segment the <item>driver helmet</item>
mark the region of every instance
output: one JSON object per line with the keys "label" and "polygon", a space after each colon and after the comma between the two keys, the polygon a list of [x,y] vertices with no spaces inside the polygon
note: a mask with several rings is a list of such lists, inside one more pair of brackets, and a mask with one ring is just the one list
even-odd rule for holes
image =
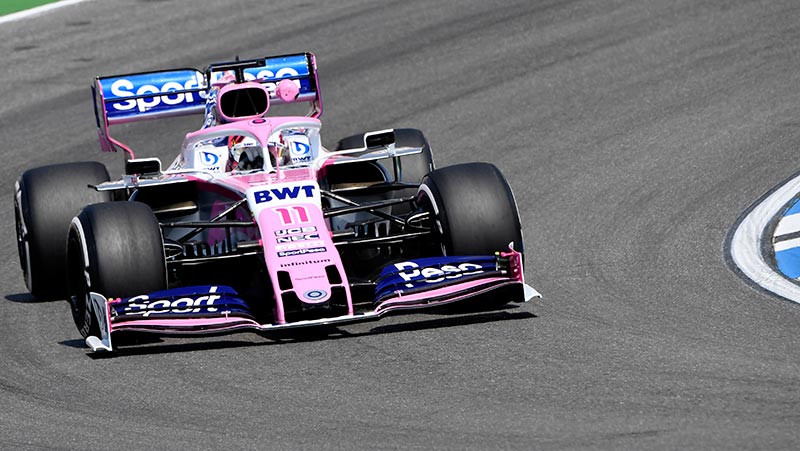
{"label": "driver helmet", "polygon": [[273,166],[283,168],[291,165],[292,163],[290,156],[290,153],[282,138],[277,141],[270,140],[268,144],[268,150]]}
{"label": "driver helmet", "polygon": [[230,136],[228,145],[230,156],[229,160],[231,163],[231,170],[245,171],[259,169],[263,169],[264,165],[264,160],[263,149],[255,139],[249,137],[239,136]]}

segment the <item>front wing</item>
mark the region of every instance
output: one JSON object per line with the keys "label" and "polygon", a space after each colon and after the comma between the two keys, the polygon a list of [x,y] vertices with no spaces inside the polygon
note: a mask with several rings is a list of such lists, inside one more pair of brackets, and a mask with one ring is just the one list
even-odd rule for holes
{"label": "front wing", "polygon": [[250,305],[229,286],[196,286],[173,289],[122,299],[109,299],[98,293],[91,292],[88,307],[99,327],[99,336],[86,337],[86,344],[94,351],[113,351],[111,338],[115,332],[132,331],[174,335],[188,334],[203,335],[250,330],[264,332],[294,328],[351,323],[376,320],[387,314],[412,311],[472,300],[479,302],[489,294],[503,297],[499,302],[525,302],[542,295],[524,282],[520,253],[511,251],[490,256],[424,258],[389,265],[383,269],[377,281],[371,309],[351,314],[277,324],[259,322]]}

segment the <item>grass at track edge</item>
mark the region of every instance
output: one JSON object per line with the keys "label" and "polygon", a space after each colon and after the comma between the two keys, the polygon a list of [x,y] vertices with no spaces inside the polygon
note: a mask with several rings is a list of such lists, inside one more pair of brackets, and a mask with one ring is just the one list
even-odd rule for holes
{"label": "grass at track edge", "polygon": [[3,0],[0,3],[0,16],[2,16],[13,13],[33,8],[39,6],[51,3],[56,3],[58,0]]}

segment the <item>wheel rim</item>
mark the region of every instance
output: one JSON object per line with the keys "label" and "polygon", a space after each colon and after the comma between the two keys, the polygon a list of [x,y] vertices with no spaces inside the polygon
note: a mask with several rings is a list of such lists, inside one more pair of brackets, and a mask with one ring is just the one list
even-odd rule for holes
{"label": "wheel rim", "polygon": [[68,260],[67,277],[67,298],[70,304],[74,321],[82,336],[96,335],[95,325],[92,319],[90,310],[87,307],[89,303],[89,294],[90,290],[86,273],[87,264],[84,260],[83,247],[80,239],[76,233],[70,233],[67,251]]}
{"label": "wheel rim", "polygon": [[31,287],[30,272],[29,270],[30,262],[30,253],[29,244],[27,238],[27,230],[24,221],[20,205],[21,191],[17,191],[14,201],[15,221],[16,233],[20,266],[23,272],[23,275],[26,285],[30,291]]}

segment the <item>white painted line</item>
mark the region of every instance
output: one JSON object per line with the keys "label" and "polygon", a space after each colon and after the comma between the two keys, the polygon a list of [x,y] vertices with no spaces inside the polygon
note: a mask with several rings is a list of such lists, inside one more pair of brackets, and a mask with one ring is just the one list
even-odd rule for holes
{"label": "white painted line", "polygon": [[3,16],[0,16],[0,24],[11,22],[27,18],[47,12],[59,8],[84,2],[90,0],[63,0],[53,3],[47,4],[27,10],[21,11]]}
{"label": "white painted line", "polygon": [[800,232],[800,213],[784,216],[779,222],[777,227],[774,233],[774,236],[779,236],[797,232]]}
{"label": "white painted line", "polygon": [[778,252],[798,247],[800,247],[800,238],[796,238],[788,240],[779,242],[774,244],[774,252]]}
{"label": "white painted line", "polygon": [[777,189],[752,210],[742,221],[737,228],[732,239],[730,252],[732,260],[744,275],[765,289],[793,302],[800,303],[800,287],[772,269],[762,257],[760,250],[762,234],[769,222],[800,190],[800,174]]}

